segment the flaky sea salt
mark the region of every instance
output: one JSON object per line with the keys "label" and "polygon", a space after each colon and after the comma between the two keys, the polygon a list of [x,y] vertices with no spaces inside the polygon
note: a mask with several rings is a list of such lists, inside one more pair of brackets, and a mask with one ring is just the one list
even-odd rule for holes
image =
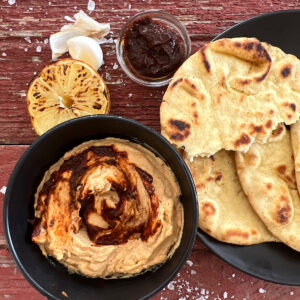
{"label": "flaky sea salt", "polygon": [[290,291],[290,295],[294,295],[294,292],[292,291]]}
{"label": "flaky sea salt", "polygon": [[8,55],[4,52],[3,51],[2,56],[6,56]]}
{"label": "flaky sea salt", "polygon": [[190,266],[194,265],[192,264],[194,263],[190,260],[187,260],[186,263]]}
{"label": "flaky sea salt", "polygon": [[194,275],[198,273],[194,270],[191,270],[191,275]]}
{"label": "flaky sea salt", "polygon": [[223,298],[226,299],[228,295],[228,293],[226,292],[223,293]]}
{"label": "flaky sea salt", "polygon": [[26,42],[27,41],[29,43],[31,43],[31,41],[30,37],[26,37],[24,38]]}
{"label": "flaky sea salt", "polygon": [[128,7],[129,11],[131,8],[131,4],[129,4]]}
{"label": "flaky sea salt", "polygon": [[236,276],[234,272],[232,275],[233,278]]}
{"label": "flaky sea salt", "polygon": [[106,78],[107,80],[111,80],[111,76],[107,71],[106,73]]}
{"label": "flaky sea salt", "polygon": [[24,48],[24,51],[27,52],[28,50],[28,48]]}
{"label": "flaky sea salt", "polygon": [[29,10],[32,11],[34,9],[31,7],[29,7]]}
{"label": "flaky sea salt", "polygon": [[265,292],[267,291],[262,288],[260,288],[259,291],[259,293],[263,293],[261,294],[265,293],[267,293]]}
{"label": "flaky sea salt", "polygon": [[44,41],[44,44],[48,44],[49,40],[47,37]]}
{"label": "flaky sea salt", "polygon": [[40,46],[39,45],[36,49],[36,52],[41,52],[42,51],[42,47]]}
{"label": "flaky sea salt", "polygon": [[69,16],[65,16],[64,19],[70,22],[74,22],[76,21]]}
{"label": "flaky sea salt", "polygon": [[16,0],[8,0],[8,4],[10,5],[14,5],[16,2]]}
{"label": "flaky sea salt", "polygon": [[95,8],[95,2],[93,0],[89,0],[88,5],[88,7],[87,7],[90,12],[92,12]]}
{"label": "flaky sea salt", "polygon": [[132,93],[129,93],[128,96],[130,99],[132,97]]}
{"label": "flaky sea salt", "polygon": [[0,193],[5,194],[6,192],[7,187],[5,186],[3,186],[0,191]]}
{"label": "flaky sea salt", "polygon": [[170,290],[174,290],[175,288],[173,282],[170,282],[167,286],[168,289]]}
{"label": "flaky sea salt", "polygon": [[114,63],[113,68],[114,70],[118,69],[118,64]]}

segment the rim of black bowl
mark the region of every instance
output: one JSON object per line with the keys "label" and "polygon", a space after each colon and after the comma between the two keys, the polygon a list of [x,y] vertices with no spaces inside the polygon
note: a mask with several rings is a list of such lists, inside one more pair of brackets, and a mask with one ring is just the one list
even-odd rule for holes
{"label": "rim of black bowl", "polygon": [[[184,255],[180,260],[177,266],[168,278],[155,289],[140,299],[147,299],[155,295],[167,285],[177,274],[183,266],[190,254],[196,238],[197,232],[199,214],[198,213],[198,208],[197,193],[192,176],[187,166],[178,151],[171,144],[171,143],[158,132],[151,128],[135,120],[120,116],[114,115],[90,115],[69,120],[55,126],[39,137],[28,147],[17,162],[10,176],[5,195],[3,209],[3,217],[4,231],[9,250],[14,260],[22,274],[29,283],[45,296],[51,299],[59,299],[40,286],[38,282],[32,278],[30,274],[23,265],[15,251],[11,238],[7,215],[11,190],[16,176],[28,154],[30,152],[34,149],[44,140],[50,135],[59,130],[63,127],[76,122],[82,122],[87,119],[95,118],[114,119],[119,119],[140,127],[144,130],[160,139],[173,153],[182,166],[186,174],[193,193],[193,203],[194,209],[193,209],[197,222],[194,222],[192,232],[192,237],[189,242]],[[163,155],[160,156],[164,159]]]}

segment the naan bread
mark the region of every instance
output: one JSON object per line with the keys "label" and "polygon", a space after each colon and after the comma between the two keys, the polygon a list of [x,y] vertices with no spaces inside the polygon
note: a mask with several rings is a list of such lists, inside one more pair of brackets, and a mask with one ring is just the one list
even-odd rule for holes
{"label": "naan bread", "polygon": [[222,150],[213,157],[207,158],[197,157],[191,162],[186,159],[188,165],[194,179],[198,195],[199,211],[199,227],[208,234],[221,241],[235,244],[246,245],[254,244],[269,241],[274,241],[275,239],[267,229],[251,207],[243,191],[236,173],[234,158],[234,153],[231,151]]}
{"label": "naan bread", "polygon": [[252,206],[261,219],[273,235],[289,246],[300,252],[300,198],[296,187],[293,156],[290,136],[290,132],[282,125],[275,131],[273,136],[264,144],[253,144],[247,153],[236,152],[236,161],[237,169],[241,184]]}
{"label": "naan bread", "polygon": [[185,149],[189,158],[212,155],[221,149],[247,151],[254,141],[265,142],[279,123],[293,124],[299,119],[300,101],[300,63],[297,57],[285,53],[278,48],[261,42],[254,38],[235,38],[231,39],[223,39],[209,43],[184,62],[174,76],[164,96],[160,111],[160,117],[162,133],[168,140],[179,148]]}
{"label": "naan bread", "polygon": [[298,191],[300,191],[300,121],[298,121],[290,127],[291,137],[292,146],[293,150],[294,159],[295,171],[296,180]]}

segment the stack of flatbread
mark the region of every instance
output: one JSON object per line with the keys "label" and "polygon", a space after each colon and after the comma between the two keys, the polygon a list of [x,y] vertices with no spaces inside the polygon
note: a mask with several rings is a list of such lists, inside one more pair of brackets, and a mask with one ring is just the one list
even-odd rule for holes
{"label": "stack of flatbread", "polygon": [[281,241],[300,252],[300,200],[299,196],[300,182],[300,121],[298,122],[300,114],[300,62],[298,58],[266,43],[261,42],[254,38],[234,38],[217,40],[203,47],[186,61],[175,74],[164,96],[160,111],[162,134],[183,153],[184,158],[192,173],[198,194],[199,212],[199,227],[204,231],[220,241],[243,245],[247,245],[270,241]]}

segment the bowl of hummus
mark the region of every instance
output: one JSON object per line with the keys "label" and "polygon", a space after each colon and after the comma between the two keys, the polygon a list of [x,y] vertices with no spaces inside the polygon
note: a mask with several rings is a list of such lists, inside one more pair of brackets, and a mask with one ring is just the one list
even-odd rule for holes
{"label": "bowl of hummus", "polygon": [[21,271],[28,281],[44,295],[52,299],[63,299],[67,297],[71,299],[145,299],[152,296],[166,285],[178,272],[188,257],[194,242],[198,220],[196,193],[191,175],[180,155],[159,133],[135,121],[121,117],[100,115],[79,118],[60,124],[37,139],[22,156],[11,175],[5,198],[4,211],[4,224],[7,241],[11,252]]}

